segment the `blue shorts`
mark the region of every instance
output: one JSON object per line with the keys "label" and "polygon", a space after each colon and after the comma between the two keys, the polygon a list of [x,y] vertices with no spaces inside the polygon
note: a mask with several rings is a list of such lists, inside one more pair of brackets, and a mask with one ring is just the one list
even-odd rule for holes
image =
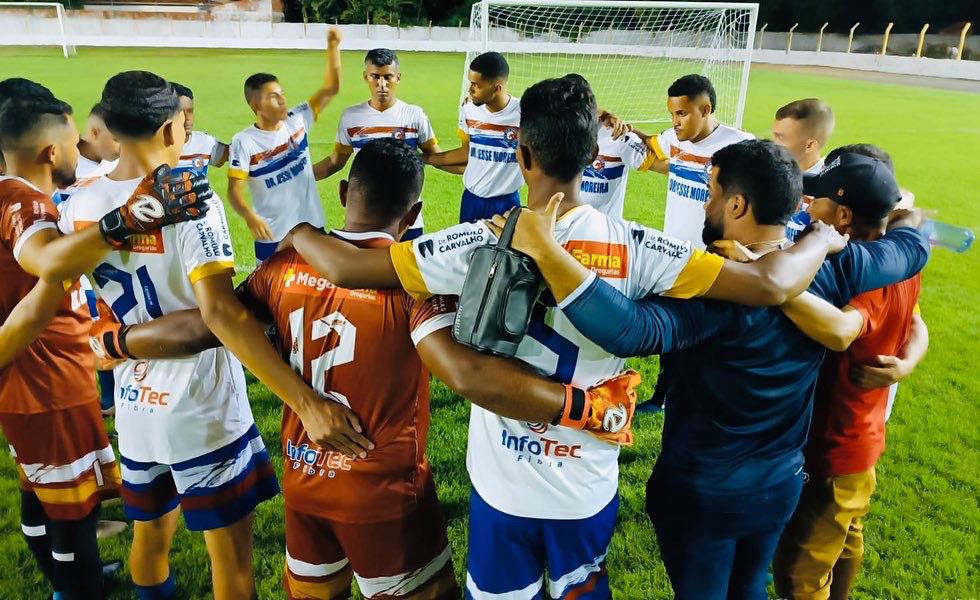
{"label": "blue shorts", "polygon": [[511,600],[528,600],[544,598],[563,598],[574,591],[576,599],[607,600],[610,596],[605,560],[616,523],[619,501],[617,496],[594,516],[578,520],[538,519],[512,516],[494,509],[472,489],[470,507],[467,574],[465,596],[472,599],[490,599],[501,593]]}
{"label": "blue shorts", "polygon": [[257,266],[259,264],[274,254],[280,243],[279,241],[272,242],[256,241],[254,243],[254,248]]}
{"label": "blue shorts", "polygon": [[180,505],[187,529],[193,531],[203,531],[221,528],[235,523],[249,514],[262,502],[276,496],[280,491],[268,453],[254,423],[241,437],[223,447],[198,457],[170,465],[151,462],[137,462],[121,456],[123,486],[122,495],[126,517],[138,521],[150,521],[158,519]]}
{"label": "blue shorts", "polygon": [[502,214],[515,207],[520,207],[520,196],[518,191],[504,195],[486,198],[476,195],[464,189],[461,200],[459,223],[473,222],[484,219],[488,219],[497,214]]}

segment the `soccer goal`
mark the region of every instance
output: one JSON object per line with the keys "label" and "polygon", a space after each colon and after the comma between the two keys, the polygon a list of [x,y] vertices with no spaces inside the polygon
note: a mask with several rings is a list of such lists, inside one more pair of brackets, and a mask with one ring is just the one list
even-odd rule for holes
{"label": "soccer goal", "polygon": [[66,13],[62,4],[50,2],[0,2],[0,20],[3,24],[2,45],[53,45],[61,47],[65,58],[75,54],[74,47],[69,44],[66,32]]}
{"label": "soccer goal", "polygon": [[686,74],[699,73],[711,78],[717,93],[716,115],[723,122],[740,128],[745,102],[758,9],[755,3],[573,0],[484,0],[473,6],[469,31],[469,49],[464,66],[463,91],[466,95],[467,66],[476,55],[491,50],[505,54],[511,67],[509,86],[515,96],[539,80],[575,72],[589,80],[600,106],[631,122],[651,123],[670,122],[666,106],[666,90],[673,81]]}

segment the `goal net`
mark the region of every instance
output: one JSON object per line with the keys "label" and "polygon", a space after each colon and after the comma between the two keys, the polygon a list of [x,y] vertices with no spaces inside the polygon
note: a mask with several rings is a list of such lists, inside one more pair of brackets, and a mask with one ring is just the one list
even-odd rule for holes
{"label": "goal net", "polygon": [[0,37],[0,45],[47,46],[58,46],[66,59],[75,53],[75,48],[68,43],[66,24],[66,14],[62,4],[49,2],[0,2],[0,15],[5,30]]}
{"label": "goal net", "polygon": [[670,2],[579,0],[484,0],[473,6],[469,31],[469,50],[464,67],[464,97],[469,62],[478,54],[492,50],[505,54],[510,65],[509,89],[516,95],[542,79],[577,73],[589,80],[600,106],[631,122],[657,123],[671,121],[666,109],[666,90],[673,81],[686,74],[697,73],[710,77],[717,92],[716,116],[726,124],[741,126],[758,10],[758,4],[707,2]]}

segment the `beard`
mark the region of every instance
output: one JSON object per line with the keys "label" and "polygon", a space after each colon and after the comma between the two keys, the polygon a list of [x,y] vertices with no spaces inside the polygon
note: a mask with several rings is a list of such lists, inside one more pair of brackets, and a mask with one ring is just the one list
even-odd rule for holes
{"label": "beard", "polygon": [[75,184],[76,180],[75,168],[68,168],[68,165],[60,165],[52,171],[52,179],[54,184],[60,189],[65,189]]}
{"label": "beard", "polygon": [[715,242],[724,239],[724,234],[723,227],[717,226],[715,225],[706,217],[702,233],[702,242],[707,246],[709,246]]}

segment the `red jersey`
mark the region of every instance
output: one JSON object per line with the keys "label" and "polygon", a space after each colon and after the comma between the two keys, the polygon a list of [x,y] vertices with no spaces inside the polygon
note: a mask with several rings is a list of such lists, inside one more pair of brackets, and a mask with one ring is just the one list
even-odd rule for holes
{"label": "red jersey", "polygon": [[[365,436],[376,445],[365,459],[350,459],[337,452],[323,449],[309,439],[297,415],[286,406],[282,424],[282,441],[285,464],[283,482],[286,506],[296,511],[346,523],[367,523],[400,518],[415,509],[430,473],[425,451],[429,421],[429,375],[413,346],[427,334],[452,324],[455,303],[438,297],[428,301],[415,301],[402,290],[349,290],[336,287],[317,274],[294,250],[288,250],[271,256],[242,284],[240,294],[246,305],[275,325],[283,357],[315,390],[348,405],[361,421]],[[394,241],[384,233],[356,234],[335,231],[335,235],[362,247],[388,246]]]}
{"label": "red jersey", "polygon": [[885,417],[889,388],[865,389],[852,384],[847,374],[852,367],[872,362],[877,355],[896,355],[909,338],[912,318],[920,291],[921,277],[917,275],[900,283],[860,295],[851,300],[850,305],[859,311],[864,318],[863,331],[845,352],[828,354],[818,381],[809,441],[806,453],[808,468],[822,476],[841,476],[866,471],[876,464],[885,447]]}
{"label": "red jersey", "polygon": [[[76,280],[57,310],[54,318],[41,335],[0,372],[0,413],[33,414],[73,407],[98,400],[94,376],[95,360],[88,343],[88,333],[91,323],[83,295]],[[32,290],[38,279],[24,271],[17,261],[22,245],[34,234],[44,229],[57,229],[58,213],[51,199],[25,180],[13,177],[0,177],[0,282],[0,322],[6,319],[18,302]]]}

